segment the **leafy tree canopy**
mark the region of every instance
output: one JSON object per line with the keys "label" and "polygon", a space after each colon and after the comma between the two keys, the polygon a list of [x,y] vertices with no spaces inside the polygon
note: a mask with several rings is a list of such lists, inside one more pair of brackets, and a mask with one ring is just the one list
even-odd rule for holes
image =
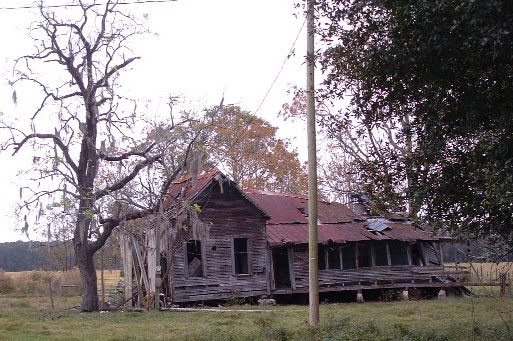
{"label": "leafy tree canopy", "polygon": [[299,160],[296,152],[292,151],[288,141],[276,136],[277,129],[268,122],[251,114],[237,106],[228,105],[221,107],[215,107],[209,110],[207,115],[213,118],[217,124],[213,125],[207,154],[209,155],[211,160],[232,177],[234,181],[244,188],[252,188],[286,193],[305,194],[307,190],[307,175]]}
{"label": "leafy tree canopy", "polygon": [[330,119],[337,121],[347,115],[361,120],[371,126],[378,126],[391,119],[409,116],[410,120],[405,132],[416,138],[406,162],[412,166],[408,196],[420,209],[420,213],[428,222],[466,233],[474,237],[499,236],[512,243],[513,199],[513,3],[509,1],[434,0],[430,1],[382,1],[330,0],[318,2],[319,25],[317,31],[324,43],[318,58],[326,77],[322,89],[322,99],[334,101],[350,94],[350,105]]}

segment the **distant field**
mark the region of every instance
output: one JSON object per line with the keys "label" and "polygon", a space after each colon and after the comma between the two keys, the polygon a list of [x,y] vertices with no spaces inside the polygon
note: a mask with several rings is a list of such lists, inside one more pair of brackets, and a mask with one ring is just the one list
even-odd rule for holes
{"label": "distant field", "polygon": [[[212,340],[424,340],[428,341],[445,340],[513,340],[513,300],[509,298],[450,298],[443,300],[380,302],[367,303],[321,304],[321,327],[314,329],[307,327],[308,307],[295,305],[271,307],[273,312],[250,313],[230,312],[171,312],[167,311],[91,313],[81,313],[69,308],[79,305],[78,297],[60,298],[56,300],[57,310],[51,311],[48,298],[17,298],[0,296],[0,340],[7,340]],[[261,309],[254,306],[237,306],[232,309]]]}
{"label": "distant field", "polygon": [[[78,269],[74,269],[67,272],[57,271],[50,272],[42,271],[32,271],[10,272],[5,272],[5,274],[14,279],[18,279],[23,277],[30,276],[31,274],[40,272],[43,273],[50,273],[63,278],[74,276],[78,273]],[[120,270],[104,270],[104,276],[105,282],[116,282],[120,278],[121,272]],[[97,269],[97,276],[99,280],[101,271]]]}
{"label": "distant field", "polygon": [[447,263],[444,265],[454,268],[456,267],[465,269],[470,272],[470,276],[469,280],[473,282],[482,282],[480,281],[489,282],[496,282],[500,281],[499,276],[502,273],[506,274],[508,281],[513,280],[513,262],[501,262],[499,263],[457,263],[459,264],[451,263]]}
{"label": "distant field", "polygon": [[[49,282],[51,279],[52,289],[55,295],[76,295],[80,293],[80,276],[77,268],[66,272],[56,271],[51,272],[47,271],[34,271],[12,272],[6,272],[0,273],[0,294],[12,294],[40,296],[45,296],[49,295]],[[120,270],[104,270],[104,283],[107,290],[116,286],[120,278]],[[99,291],[101,287],[101,273],[98,269],[97,273],[98,285]]]}

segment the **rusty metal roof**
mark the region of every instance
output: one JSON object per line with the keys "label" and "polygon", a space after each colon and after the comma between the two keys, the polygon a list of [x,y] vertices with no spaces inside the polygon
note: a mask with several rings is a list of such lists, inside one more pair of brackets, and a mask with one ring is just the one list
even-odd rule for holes
{"label": "rusty metal roof", "polygon": [[392,239],[403,241],[411,241],[409,242],[418,241],[435,241],[440,240],[440,237],[430,232],[424,231],[415,227],[413,224],[406,222],[397,222],[389,221],[386,223],[390,228],[381,232]]}
{"label": "rusty metal roof", "polygon": [[[320,201],[318,205],[318,214],[319,226],[318,235],[320,243],[334,242],[339,243],[373,240],[387,240],[391,239],[405,241],[433,241],[441,239],[432,233],[417,229],[411,223],[406,220],[399,221],[380,218],[367,220],[340,203],[332,203]],[[271,218],[267,223],[267,240],[272,247],[285,244],[303,244],[308,243],[308,199],[301,196],[270,192],[251,189],[241,190],[236,186],[245,198],[266,216]],[[172,182],[163,205],[164,209],[169,209],[178,200],[192,201],[209,186],[216,181],[230,181],[218,169],[202,174],[196,178],[188,177]],[[369,225],[377,221],[386,225],[386,228],[373,228]]]}
{"label": "rusty metal roof", "polygon": [[223,173],[216,169],[203,173],[196,177],[187,176],[172,182],[169,188],[168,193],[164,201],[162,206],[164,210],[168,210],[178,201],[194,201],[197,197],[200,194],[210,186],[213,182],[217,182],[221,183],[227,181],[231,183],[249,203],[253,205],[257,210],[261,212],[264,217],[268,218],[267,212],[254,201],[232,181],[227,178]]}
{"label": "rusty metal roof", "polygon": [[172,182],[169,188],[168,193],[163,203],[163,209],[166,210],[170,208],[177,200],[186,201],[192,200],[210,185],[214,181],[219,179],[217,178],[223,176],[221,172],[217,170],[203,173],[196,178],[194,177],[188,176]]}
{"label": "rusty metal roof", "polygon": [[[318,225],[318,239],[320,244],[326,244],[329,242],[339,243],[363,241],[376,240],[386,240],[391,239],[387,236],[383,235],[376,235],[366,229],[366,224],[359,222],[352,223],[332,224],[324,224]],[[308,224],[276,224],[274,225],[267,225],[267,240],[271,246],[277,246],[287,244],[304,244],[308,243]]]}
{"label": "rusty metal roof", "polygon": [[[251,189],[245,189],[244,191],[248,197],[260,207],[266,211],[271,218],[268,224],[279,224],[308,223],[308,199],[300,196],[263,191]],[[320,201],[318,205],[318,219],[323,224],[348,223],[357,220],[365,220],[343,205],[338,203],[332,203]]]}
{"label": "rusty metal roof", "polygon": [[[369,231],[366,223],[356,222],[351,223],[335,224],[324,224],[318,225],[318,239],[320,244],[326,244],[329,242],[340,243],[366,241],[372,240],[376,241],[383,240],[396,240],[412,242],[419,241],[436,241],[440,238],[430,233],[416,229],[410,224],[398,224],[392,223],[390,228],[381,233],[377,232]],[[271,224],[267,226],[267,240],[271,246],[276,246],[290,244],[308,244],[308,224]]]}

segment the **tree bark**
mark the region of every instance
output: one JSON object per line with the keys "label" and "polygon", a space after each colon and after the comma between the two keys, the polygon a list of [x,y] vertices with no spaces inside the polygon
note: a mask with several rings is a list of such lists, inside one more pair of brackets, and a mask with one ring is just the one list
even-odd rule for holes
{"label": "tree bark", "polygon": [[97,276],[93,257],[94,253],[87,250],[87,247],[81,246],[76,246],[75,248],[77,263],[79,269],[82,285],[82,297],[81,310],[87,312],[95,311],[99,310],[99,300],[97,286]]}

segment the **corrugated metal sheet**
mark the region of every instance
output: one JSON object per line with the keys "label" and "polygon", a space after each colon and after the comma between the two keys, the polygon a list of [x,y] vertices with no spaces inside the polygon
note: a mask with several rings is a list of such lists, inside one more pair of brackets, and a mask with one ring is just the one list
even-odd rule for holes
{"label": "corrugated metal sheet", "polygon": [[436,241],[440,239],[440,238],[433,234],[416,228],[412,224],[403,222],[399,223],[393,222],[387,222],[387,225],[391,228],[381,232],[392,239],[403,241]]}
{"label": "corrugated metal sheet", "polygon": [[[381,235],[376,235],[366,229],[366,225],[362,223],[348,223],[344,224],[322,224],[318,226],[318,237],[319,243],[326,244],[329,242],[341,243],[374,240],[386,240],[391,238]],[[308,243],[308,224],[276,224],[274,225],[267,225],[267,240],[271,246],[276,246],[286,244],[304,244]]]}
{"label": "corrugated metal sheet", "polygon": [[370,222],[368,226],[369,228],[370,229],[374,231],[382,232],[387,229],[391,229],[390,228],[389,224],[388,226],[385,219],[381,218],[375,220]]}
{"label": "corrugated metal sheet", "polygon": [[[271,217],[270,224],[281,224],[304,223],[308,223],[307,213],[308,211],[308,199],[300,196],[289,195],[249,189],[243,190],[249,197]],[[364,220],[342,204],[336,203],[319,202],[318,207],[318,218],[323,224],[348,223],[354,220]]]}

